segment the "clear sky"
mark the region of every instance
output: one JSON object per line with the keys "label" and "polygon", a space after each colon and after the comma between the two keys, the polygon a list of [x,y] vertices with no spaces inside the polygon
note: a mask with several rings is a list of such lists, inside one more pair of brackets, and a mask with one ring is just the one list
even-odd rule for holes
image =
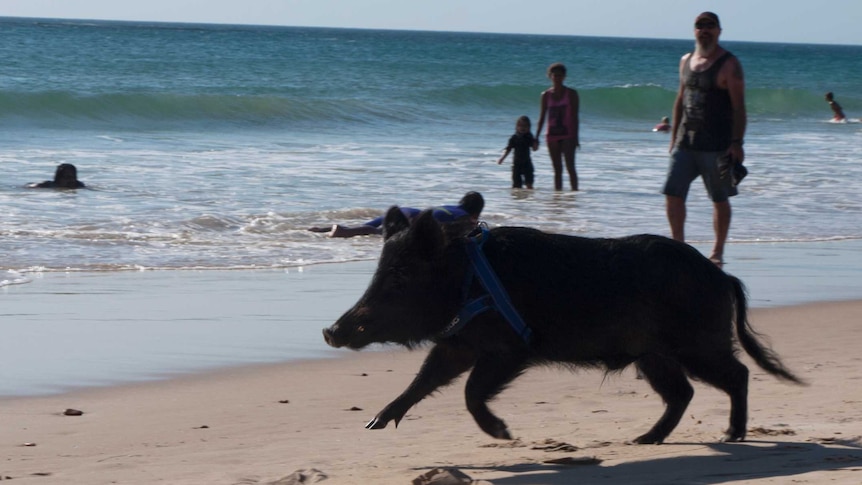
{"label": "clear sky", "polygon": [[724,40],[840,44],[862,45],[862,0],[724,0],[718,1],[680,0],[345,0],[0,0],[0,16],[218,23],[478,32],[524,33],[661,38],[692,38],[693,19],[701,11],[712,10],[721,16]]}

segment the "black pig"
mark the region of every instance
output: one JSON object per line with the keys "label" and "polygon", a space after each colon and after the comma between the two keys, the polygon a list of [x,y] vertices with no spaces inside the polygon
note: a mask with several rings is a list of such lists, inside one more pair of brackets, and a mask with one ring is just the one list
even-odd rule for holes
{"label": "black pig", "polygon": [[686,376],[708,383],[730,395],[730,424],[722,440],[741,441],[746,435],[748,370],[736,357],[735,338],[760,367],[779,378],[801,384],[769,348],[759,343],[747,320],[747,300],[741,281],[724,272],[689,245],[660,236],[639,235],[615,239],[596,239],[544,233],[530,228],[498,227],[485,234],[482,250],[514,306],[533,335],[526,341],[498,310],[483,311],[452,335],[452,322],[467,300],[481,295],[484,290],[478,280],[467,276],[471,263],[466,247],[473,242],[467,237],[448,234],[426,211],[411,226],[395,206],[388,211],[384,224],[384,245],[377,270],[362,298],[323,334],[329,346],[359,349],[376,342],[400,344],[411,348],[428,341],[435,343],[416,377],[406,390],[365,426],[370,429],[382,429],[392,420],[397,425],[412,406],[472,367],[465,389],[466,406],[480,428],[495,438],[512,439],[505,423],[491,412],[487,403],[530,366],[549,364],[595,367],[616,372],[633,363],[667,405],[664,413],[651,430],[633,440],[637,443],[662,443],[679,422],[694,392]]}

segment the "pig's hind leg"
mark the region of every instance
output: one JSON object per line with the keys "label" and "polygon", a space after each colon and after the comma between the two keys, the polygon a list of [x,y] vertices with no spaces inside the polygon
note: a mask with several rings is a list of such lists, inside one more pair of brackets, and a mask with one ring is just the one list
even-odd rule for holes
{"label": "pig's hind leg", "polygon": [[441,387],[449,384],[457,377],[471,368],[476,360],[475,353],[468,347],[455,345],[450,342],[441,342],[430,351],[417,375],[404,392],[377,414],[365,427],[369,429],[384,429],[390,421],[395,421],[396,428],[411,407]]}
{"label": "pig's hind leg", "polygon": [[674,360],[653,354],[641,357],[638,361],[637,365],[651,386],[664,400],[666,407],[662,416],[649,431],[633,441],[638,444],[660,444],[678,424],[693,396],[694,392],[693,388],[689,382],[680,363]]}
{"label": "pig's hind leg", "polygon": [[491,400],[504,389],[508,384],[522,373],[526,367],[526,356],[509,354],[485,354],[478,359],[466,383],[465,394],[467,408],[480,428],[492,437],[500,439],[512,439],[505,422],[493,414],[486,403]]}
{"label": "pig's hind leg", "polygon": [[747,417],[749,369],[734,356],[732,350],[728,349],[717,349],[709,353],[705,351],[699,353],[683,362],[690,374],[711,385],[727,393],[731,401],[730,424],[721,441],[743,441],[746,435]]}

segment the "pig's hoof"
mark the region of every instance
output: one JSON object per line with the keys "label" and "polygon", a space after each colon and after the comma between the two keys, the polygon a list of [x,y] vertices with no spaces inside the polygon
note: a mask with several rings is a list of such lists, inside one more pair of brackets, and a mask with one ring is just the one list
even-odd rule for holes
{"label": "pig's hoof", "polygon": [[737,432],[730,428],[724,435],[721,440],[723,442],[739,442],[744,441],[745,437],[745,432]]}
{"label": "pig's hoof", "polygon": [[482,427],[485,432],[494,438],[499,439],[508,440],[512,440],[512,437],[508,429],[504,423],[501,421],[492,426],[486,428]]}
{"label": "pig's hoof", "polygon": [[633,443],[638,444],[662,444],[664,439],[663,437],[660,437],[652,433],[647,433],[633,440]]}
{"label": "pig's hoof", "polygon": [[382,429],[386,427],[387,423],[387,421],[378,419],[376,416],[375,418],[368,422],[365,426],[366,429]]}

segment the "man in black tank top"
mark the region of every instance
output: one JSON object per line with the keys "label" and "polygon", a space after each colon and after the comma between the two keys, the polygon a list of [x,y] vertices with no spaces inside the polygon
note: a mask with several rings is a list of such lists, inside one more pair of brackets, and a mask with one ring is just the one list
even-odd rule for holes
{"label": "man in black tank top", "polygon": [[686,199],[690,185],[700,175],[714,206],[713,226],[715,231],[715,243],[709,259],[719,265],[723,265],[724,248],[730,226],[731,212],[729,197],[738,194],[730,172],[733,164],[742,164],[744,159],[743,143],[746,126],[746,112],[744,98],[745,85],[741,64],[735,56],[721,47],[718,42],[721,31],[718,15],[705,11],[696,17],[695,24],[696,50],[683,56],[679,66],[680,83],[673,109],[673,122],[671,131],[670,166],[663,192],[666,196],[666,209],[673,239],[685,241],[684,228],[686,213]]}

